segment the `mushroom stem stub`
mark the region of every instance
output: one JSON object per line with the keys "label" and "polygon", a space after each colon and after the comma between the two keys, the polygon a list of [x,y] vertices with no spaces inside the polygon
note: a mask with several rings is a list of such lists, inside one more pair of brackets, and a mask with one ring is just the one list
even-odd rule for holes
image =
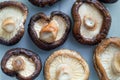
{"label": "mushroom stem stub", "polygon": [[15,29],[15,23],[13,19],[12,18],[8,18],[4,20],[2,24],[2,29],[8,33],[10,33],[14,31]]}
{"label": "mushroom stem stub", "polygon": [[56,21],[51,21],[47,26],[43,27],[41,31],[40,32],[40,36],[41,40],[45,41],[49,43],[54,42],[55,38],[56,39],[58,31],[58,26]]}
{"label": "mushroom stem stub", "polygon": [[84,17],[83,22],[85,27],[90,30],[95,30],[96,26],[96,24],[95,20],[92,19],[92,18],[85,16]]}
{"label": "mushroom stem stub", "polygon": [[113,62],[111,64],[113,73],[117,75],[120,75],[120,53],[116,53],[118,54],[115,54],[113,58]]}
{"label": "mushroom stem stub", "polygon": [[24,70],[25,64],[23,59],[19,57],[17,57],[12,61],[12,65],[15,72],[16,71]]}
{"label": "mushroom stem stub", "polygon": [[56,73],[56,80],[71,80],[70,70],[69,66],[65,65],[65,64],[61,65],[60,65],[57,70]]}

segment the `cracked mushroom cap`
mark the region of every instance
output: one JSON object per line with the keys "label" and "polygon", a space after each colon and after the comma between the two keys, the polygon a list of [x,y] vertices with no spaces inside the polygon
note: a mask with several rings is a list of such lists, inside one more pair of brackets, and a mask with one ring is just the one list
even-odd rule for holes
{"label": "cracked mushroom cap", "polygon": [[66,49],[62,49],[62,50],[55,51],[52,55],[48,57],[47,61],[45,63],[44,71],[44,75],[46,80],[88,80],[89,76],[89,69],[88,65],[84,59],[79,55],[80,54],[76,52],[71,50]]}
{"label": "cracked mushroom cap", "polygon": [[105,3],[114,3],[118,1],[119,0],[98,0]]}
{"label": "cracked mushroom cap", "polygon": [[1,2],[0,5],[0,43],[6,45],[13,45],[20,41],[20,40],[22,37],[24,33],[24,26],[27,16],[28,12],[27,8],[23,3],[12,1],[4,1],[6,2]]}
{"label": "cracked mushroom cap", "polygon": [[74,21],[73,36],[74,34],[75,39],[79,42],[83,44],[92,45],[99,43],[101,40],[105,38],[108,33],[111,23],[111,17],[108,11],[99,1],[95,0],[79,0],[75,2],[72,9],[72,13]]}
{"label": "cracked mushroom cap", "polygon": [[47,16],[43,13],[42,12],[34,15],[31,19],[29,24],[28,31],[31,38],[34,43],[40,48],[46,50],[50,50],[55,48],[63,44],[67,38],[70,30],[71,22],[69,17],[65,14],[59,11],[55,11],[53,12],[52,12],[50,17]]}
{"label": "cracked mushroom cap", "polygon": [[109,38],[104,40],[96,47],[94,57],[94,65],[97,72],[99,76],[100,80],[120,80],[120,38],[115,38],[116,37],[112,38]]}
{"label": "cracked mushroom cap", "polygon": [[33,5],[41,7],[50,6],[54,4],[58,1],[61,1],[59,0],[29,0]]}
{"label": "cracked mushroom cap", "polygon": [[42,67],[41,61],[38,55],[31,51],[26,49],[20,48],[16,48],[14,49],[8,50],[2,59],[1,65],[2,71],[6,74],[10,76],[15,76],[20,80],[32,80],[39,75],[40,72]]}

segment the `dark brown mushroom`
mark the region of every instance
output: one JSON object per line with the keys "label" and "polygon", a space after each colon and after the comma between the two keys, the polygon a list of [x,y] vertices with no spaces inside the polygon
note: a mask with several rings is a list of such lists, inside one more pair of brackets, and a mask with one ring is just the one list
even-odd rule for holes
{"label": "dark brown mushroom", "polygon": [[107,36],[111,23],[111,17],[108,11],[99,1],[95,0],[77,0],[74,4],[72,9],[72,13],[74,21],[74,25],[73,34],[75,38],[78,42],[83,43],[81,44],[93,45],[98,43]]}
{"label": "dark brown mushroom", "polygon": [[120,38],[116,38],[115,37],[111,38],[108,38],[104,40],[97,46],[95,50],[93,59],[95,68],[97,72],[100,79],[101,80],[119,80],[120,78]]}
{"label": "dark brown mushroom", "polygon": [[98,0],[105,3],[114,3],[118,1],[119,0]]}
{"label": "dark brown mushroom", "polygon": [[1,15],[0,22],[0,43],[6,45],[11,46],[9,45],[13,45],[17,43],[18,43],[24,34],[24,25],[27,17],[28,11],[27,7],[22,3],[13,1],[4,1],[6,2],[1,2],[0,5],[0,17]]}
{"label": "dark brown mushroom", "polygon": [[14,76],[20,80],[32,80],[38,76],[41,70],[42,66],[41,61],[38,55],[31,51],[26,49],[20,48],[16,48],[14,49],[8,50],[2,59],[1,64],[2,71],[6,74],[13,77]]}
{"label": "dark brown mushroom", "polygon": [[88,64],[86,62],[80,55],[78,52],[71,50],[66,49],[62,49],[57,51],[56,51],[50,56],[48,58],[45,63],[44,72],[45,80],[88,80],[89,78],[89,73],[90,73]]}
{"label": "dark brown mushroom", "polygon": [[29,26],[28,31],[31,38],[34,43],[40,48],[46,50],[50,50],[55,48],[63,44],[66,40],[68,36],[70,30],[71,22],[69,17],[65,14],[59,11],[54,11],[53,13],[52,11],[50,18],[45,15],[45,14],[41,12],[37,14],[36,14],[32,17],[28,26]]}
{"label": "dark brown mushroom", "polygon": [[33,5],[41,7],[50,6],[54,4],[58,1],[61,1],[59,0],[29,0]]}

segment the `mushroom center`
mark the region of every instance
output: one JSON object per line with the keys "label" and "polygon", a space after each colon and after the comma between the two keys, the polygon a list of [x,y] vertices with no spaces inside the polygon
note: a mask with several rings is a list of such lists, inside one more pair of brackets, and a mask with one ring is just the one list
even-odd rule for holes
{"label": "mushroom center", "polygon": [[115,54],[113,58],[113,62],[111,64],[113,73],[117,75],[120,75],[120,53],[116,53],[118,54]]}
{"label": "mushroom center", "polygon": [[56,21],[54,20],[52,20],[48,25],[42,28],[40,32],[40,36],[41,40],[45,41],[49,43],[53,42],[56,38],[57,37],[58,29],[58,25]]}
{"label": "mushroom center", "polygon": [[2,29],[6,32],[8,33],[12,33],[15,29],[15,21],[10,17],[8,18],[7,18],[3,21],[2,25]]}
{"label": "mushroom center", "polygon": [[95,20],[94,20],[90,17],[84,16],[83,22],[86,28],[90,30],[95,30],[96,26],[96,24]]}
{"label": "mushroom center", "polygon": [[56,80],[71,80],[71,71],[69,66],[65,64],[63,64],[59,66],[56,72]]}
{"label": "mushroom center", "polygon": [[24,61],[21,57],[17,57],[12,61],[12,65],[15,72],[16,71],[24,70],[25,66],[25,62]]}

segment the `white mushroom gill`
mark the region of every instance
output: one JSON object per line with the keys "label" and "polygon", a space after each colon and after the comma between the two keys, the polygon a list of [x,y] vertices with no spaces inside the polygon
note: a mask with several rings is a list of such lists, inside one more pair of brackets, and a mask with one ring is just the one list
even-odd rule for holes
{"label": "white mushroom gill", "polygon": [[[51,21],[51,22],[55,22],[56,25],[55,25],[58,29],[57,30],[59,31],[54,32],[57,34],[54,40],[55,41],[60,40],[63,36],[65,32],[66,28],[67,25],[65,21],[62,17],[56,16],[54,16]],[[49,23],[46,21],[42,19],[42,20],[37,21],[34,26],[34,29],[36,32],[39,39],[41,36],[39,33],[41,32],[42,28],[48,25]],[[52,41],[53,43],[53,40],[49,39],[51,40],[50,43]],[[47,37],[52,36],[50,35],[48,36]],[[46,38],[46,37],[45,37],[45,38]]]}
{"label": "white mushroom gill", "polygon": [[0,9],[0,38],[2,38],[7,41],[8,41],[14,37],[18,32],[18,31],[20,28],[24,28],[23,24],[24,18],[24,14],[19,8],[15,7],[11,7],[13,6],[9,7],[6,7],[2,9]]}
{"label": "white mushroom gill", "polygon": [[49,24],[42,28],[42,31],[41,29],[39,36],[40,34],[40,39],[49,43],[54,42],[55,38],[56,39],[58,32],[58,26],[59,26],[55,20],[52,20]]}
{"label": "white mushroom gill", "polygon": [[[90,75],[85,73],[87,72],[85,70],[87,67],[88,69],[87,64],[85,69],[83,66],[84,65],[80,63],[82,62],[80,61],[75,58],[65,55],[60,55],[62,56],[58,56],[55,58],[54,59],[50,65],[50,67],[49,72],[50,70],[49,74],[50,72],[50,77],[51,79],[49,80],[85,80],[87,75],[88,76]],[[69,51],[67,50],[62,50],[57,53],[69,53]],[[73,52],[73,57],[75,55],[76,57],[76,53],[74,52]],[[70,55],[72,53],[71,51]],[[79,56],[78,54],[77,56]]]}
{"label": "white mushroom gill", "polygon": [[[103,16],[99,10],[93,5],[91,4],[84,3],[80,6],[79,10],[79,14],[82,21],[81,20],[82,23],[80,28],[80,32],[83,37],[91,39],[94,37],[96,37],[97,33],[98,35],[100,31],[103,23]],[[95,25],[96,28],[92,30],[88,29],[89,28],[94,25]],[[83,19],[87,16],[88,18],[92,18],[90,19],[86,19],[88,20]],[[89,26],[87,29],[86,26],[84,23],[88,24],[86,25]]]}
{"label": "white mushroom gill", "polygon": [[112,80],[120,80],[119,71],[118,67],[120,68],[120,66],[119,66],[115,66],[120,63],[120,62],[115,62],[118,61],[119,61],[120,57],[118,58],[116,58],[116,54],[118,57],[120,54],[117,54],[120,52],[120,48],[117,46],[113,44],[111,44],[99,55],[100,57],[100,61],[103,67],[106,72],[109,79]]}
{"label": "white mushroom gill", "polygon": [[[35,71],[35,63],[32,62],[29,58],[24,56],[25,55],[21,55],[17,56],[17,57],[21,58],[24,62],[24,66],[21,66],[21,69],[20,67],[17,69],[16,69],[19,74],[24,77],[28,77],[32,75]],[[14,65],[15,67],[14,66],[13,68],[13,63],[16,58],[16,56],[12,56],[8,59],[8,60],[5,67],[10,70],[13,70],[18,67],[15,66],[19,66],[18,65]]]}

